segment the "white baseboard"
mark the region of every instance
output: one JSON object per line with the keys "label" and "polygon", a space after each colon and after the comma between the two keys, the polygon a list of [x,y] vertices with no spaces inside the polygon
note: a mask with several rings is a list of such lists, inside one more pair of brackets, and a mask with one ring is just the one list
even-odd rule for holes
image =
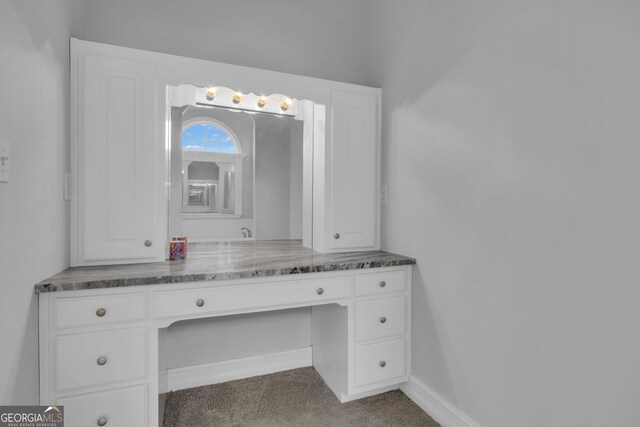
{"label": "white baseboard", "polygon": [[[174,368],[166,371],[166,382],[167,390],[160,390],[160,393],[167,391],[173,391],[230,381],[260,375],[264,375],[286,370],[312,366],[312,347],[305,348],[237,359],[181,368]],[[164,376],[161,371],[160,376]]]}
{"label": "white baseboard", "polygon": [[388,386],[352,395],[347,395],[342,393],[339,399],[341,403],[344,403],[363,398],[371,396],[388,392],[394,390],[398,390],[399,386],[397,384]]}
{"label": "white baseboard", "polygon": [[401,391],[415,403],[431,416],[433,419],[444,427],[480,427],[480,425],[472,420],[465,414],[450,403],[417,378],[411,375],[409,381],[400,386]]}

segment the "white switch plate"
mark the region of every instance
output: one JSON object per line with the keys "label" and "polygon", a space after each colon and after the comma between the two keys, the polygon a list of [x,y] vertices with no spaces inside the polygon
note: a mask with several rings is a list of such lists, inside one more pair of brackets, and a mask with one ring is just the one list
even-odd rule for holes
{"label": "white switch plate", "polygon": [[71,200],[71,174],[67,172],[64,173],[63,194],[63,198],[66,202],[67,201]]}
{"label": "white switch plate", "polygon": [[11,145],[9,142],[0,139],[0,183],[8,183],[10,178],[10,172],[11,150]]}
{"label": "white switch plate", "polygon": [[380,198],[381,204],[386,205],[388,204],[388,185],[382,185],[381,188],[380,194]]}

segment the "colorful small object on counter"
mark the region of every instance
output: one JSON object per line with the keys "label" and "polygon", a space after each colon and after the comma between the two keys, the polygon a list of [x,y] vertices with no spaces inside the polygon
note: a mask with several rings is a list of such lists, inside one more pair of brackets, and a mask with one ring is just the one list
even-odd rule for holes
{"label": "colorful small object on counter", "polygon": [[174,236],[170,239],[173,241],[183,241],[184,243],[184,255],[186,258],[187,252],[188,244],[186,236]]}
{"label": "colorful small object on counter", "polygon": [[173,240],[177,238],[173,238],[169,244],[170,248],[169,259],[171,261],[181,260],[186,258],[187,248],[187,239],[181,240]]}

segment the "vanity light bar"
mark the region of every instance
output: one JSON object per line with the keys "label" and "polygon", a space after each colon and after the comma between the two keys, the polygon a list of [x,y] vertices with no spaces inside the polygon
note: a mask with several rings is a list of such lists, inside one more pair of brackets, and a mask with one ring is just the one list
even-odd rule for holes
{"label": "vanity light bar", "polygon": [[280,94],[262,95],[258,95],[251,93],[247,94],[224,87],[206,87],[202,89],[198,89],[196,95],[196,104],[209,106],[226,107],[244,111],[251,111],[269,113],[279,115],[292,116],[296,116],[297,112],[297,104],[296,100]]}

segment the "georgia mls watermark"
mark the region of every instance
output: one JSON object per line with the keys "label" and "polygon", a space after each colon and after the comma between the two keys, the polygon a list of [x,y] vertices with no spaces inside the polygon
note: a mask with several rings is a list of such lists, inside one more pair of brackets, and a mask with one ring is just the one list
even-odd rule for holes
{"label": "georgia mls watermark", "polygon": [[64,427],[64,410],[63,406],[0,406],[0,427]]}

